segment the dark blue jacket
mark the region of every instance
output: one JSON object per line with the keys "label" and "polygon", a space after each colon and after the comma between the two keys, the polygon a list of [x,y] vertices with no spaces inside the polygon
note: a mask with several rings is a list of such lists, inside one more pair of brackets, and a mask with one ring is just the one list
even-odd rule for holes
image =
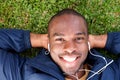
{"label": "dark blue jacket", "polygon": [[[21,57],[19,54],[23,51],[27,49],[31,48],[30,39],[30,32],[28,31],[8,29],[1,29],[0,32],[0,80],[64,80],[64,76],[63,73],[56,64],[52,60],[50,56],[51,55],[46,55],[47,50],[43,49],[42,49],[36,57],[32,58]],[[86,80],[120,80],[119,75],[120,77],[120,59],[116,60],[113,61],[112,59],[104,58],[100,53],[93,49],[94,50],[91,50],[86,61],[86,62],[92,66],[92,68],[88,76],[88,79]],[[119,54],[120,52],[120,33],[118,32],[114,33],[108,33],[108,37],[105,49],[112,52],[113,53]],[[29,53],[28,54],[29,56]]]}

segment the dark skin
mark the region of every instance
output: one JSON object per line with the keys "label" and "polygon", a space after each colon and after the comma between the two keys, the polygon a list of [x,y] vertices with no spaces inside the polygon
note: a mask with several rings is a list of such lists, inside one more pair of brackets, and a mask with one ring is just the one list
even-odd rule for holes
{"label": "dark skin", "polygon": [[30,39],[32,48],[33,47],[43,47],[47,49],[48,47],[48,34],[42,34],[30,33]]}
{"label": "dark skin", "polygon": [[[59,16],[54,19],[51,22],[49,26],[49,37],[50,51],[51,49],[50,54],[52,58],[66,74],[72,75],[76,75],[79,69],[83,69],[84,62],[87,56],[88,52],[88,38],[87,29],[83,19],[80,17],[75,15],[69,14],[65,14],[60,16]],[[79,78],[83,76],[84,74],[84,72],[82,72],[79,74]]]}
{"label": "dark skin", "polygon": [[[42,34],[30,33],[30,38],[32,47],[43,47],[47,49],[48,49],[48,43],[49,39],[48,38],[48,34]],[[99,35],[94,35],[90,34],[89,36],[89,40],[88,40],[90,43],[91,48],[104,48],[107,40],[107,34]]]}
{"label": "dark skin", "polygon": [[89,37],[89,41],[92,49],[93,48],[104,48],[107,40],[107,34],[99,35],[91,35],[90,33]]}

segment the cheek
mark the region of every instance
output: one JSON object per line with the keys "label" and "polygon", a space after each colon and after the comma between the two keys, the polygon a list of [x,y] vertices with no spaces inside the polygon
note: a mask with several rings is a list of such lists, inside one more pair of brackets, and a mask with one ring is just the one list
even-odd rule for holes
{"label": "cheek", "polygon": [[55,61],[58,60],[58,56],[64,52],[61,51],[63,51],[61,46],[56,45],[52,44],[51,45],[50,47],[51,51],[50,49],[50,54],[53,60],[54,58]]}
{"label": "cheek", "polygon": [[79,44],[78,51],[79,52],[83,53],[82,54],[82,55],[87,56],[88,52],[88,45],[86,44],[81,44],[80,46]]}
{"label": "cheek", "polygon": [[50,48],[51,48],[51,52],[55,53],[56,54],[62,53],[63,49],[63,45],[61,44],[57,44],[53,42],[52,41]]}
{"label": "cheek", "polygon": [[86,43],[82,43],[84,44],[81,44],[78,46],[81,51],[88,52],[88,45]]}
{"label": "cheek", "polygon": [[50,53],[51,57],[54,61],[55,63],[59,64],[60,63],[59,56],[59,55],[63,53],[62,51],[63,51],[61,47],[56,45],[51,45],[51,49]]}

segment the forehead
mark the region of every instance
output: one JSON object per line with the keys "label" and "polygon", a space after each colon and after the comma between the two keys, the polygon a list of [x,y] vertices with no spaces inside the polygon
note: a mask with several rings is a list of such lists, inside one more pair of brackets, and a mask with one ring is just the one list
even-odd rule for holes
{"label": "forehead", "polygon": [[85,23],[84,19],[79,16],[70,14],[65,14],[63,15],[55,17],[50,23],[49,26],[49,34],[51,35],[53,33],[59,33],[72,34],[75,33],[73,34],[80,33],[86,33],[87,35],[87,28],[85,27],[87,27]]}

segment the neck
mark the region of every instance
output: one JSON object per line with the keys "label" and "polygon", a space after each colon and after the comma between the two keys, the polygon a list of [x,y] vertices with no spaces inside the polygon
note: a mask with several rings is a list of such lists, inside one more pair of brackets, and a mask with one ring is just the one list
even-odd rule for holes
{"label": "neck", "polygon": [[[66,78],[73,80],[77,80],[81,78],[83,75],[84,77],[85,71],[80,71],[79,72],[80,68],[76,73],[71,75],[69,74],[65,74],[66,76]],[[84,69],[83,67],[82,69]]]}
{"label": "neck", "polygon": [[75,73],[77,74],[71,75],[66,75],[66,78],[73,80],[77,80],[81,78],[83,75],[84,77],[85,71],[80,72],[82,71]]}

